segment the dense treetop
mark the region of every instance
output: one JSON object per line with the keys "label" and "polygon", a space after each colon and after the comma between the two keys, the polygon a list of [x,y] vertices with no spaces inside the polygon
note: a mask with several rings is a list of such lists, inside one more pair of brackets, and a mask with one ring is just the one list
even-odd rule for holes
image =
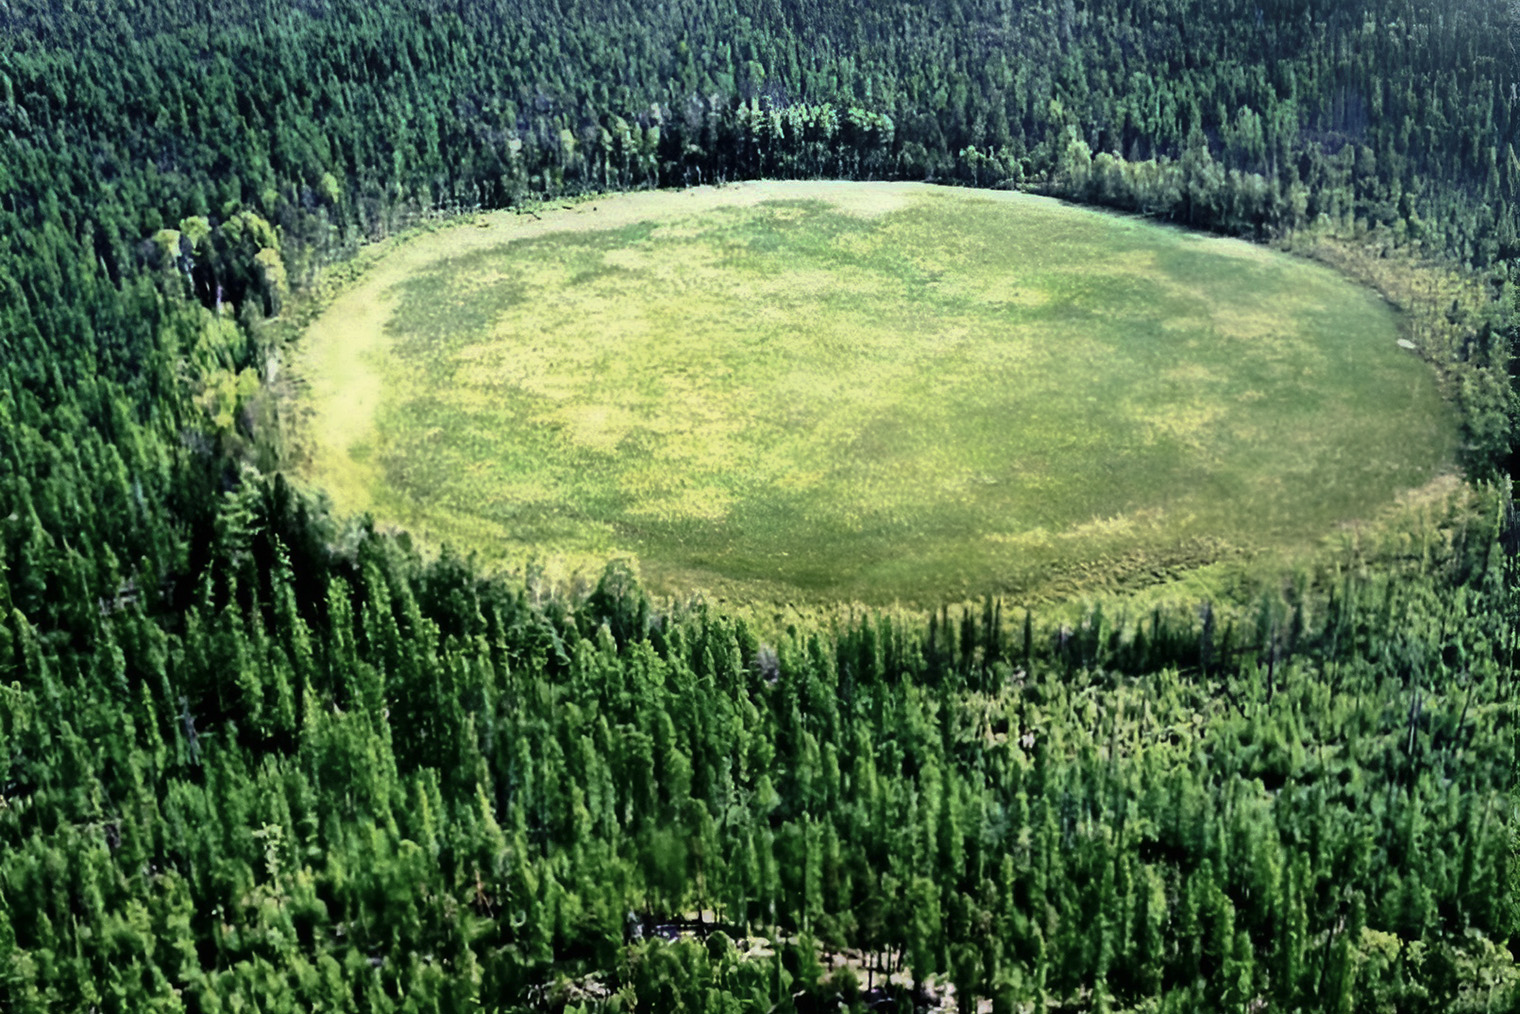
{"label": "dense treetop", "polygon": [[[955,983],[961,1004],[989,996],[997,1009],[1492,1010],[1513,1009],[1514,520],[1504,484],[1467,487],[1369,554],[1288,578],[1228,608],[1089,615],[1066,627],[992,600],[923,617],[872,616],[762,638],[716,609],[652,605],[620,566],[578,592],[483,575],[452,555],[431,562],[286,485],[270,364],[276,317],[357,244],[443,212],[581,192],[771,175],[925,179],[1033,187],[1252,237],[1324,241],[1371,280],[1407,263],[1431,313],[1414,337],[1463,413],[1471,475],[1496,478],[1510,456],[1518,105],[1513,6],[1505,3],[562,3],[11,3],[0,9],[0,1009],[119,1011],[589,1009],[787,1009],[855,1001],[885,963]],[[701,913],[702,929],[665,943],[642,931]],[[848,946],[858,971],[825,976],[819,961]]]}

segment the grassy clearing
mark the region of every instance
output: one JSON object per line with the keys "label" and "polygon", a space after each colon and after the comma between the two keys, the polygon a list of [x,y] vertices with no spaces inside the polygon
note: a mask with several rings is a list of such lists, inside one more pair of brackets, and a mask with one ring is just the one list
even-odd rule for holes
{"label": "grassy clearing", "polygon": [[569,567],[621,553],[638,557],[646,581],[657,591],[709,590],[764,599],[924,603],[995,591],[1037,593],[1110,580],[1141,586],[1211,561],[1301,550],[1432,479],[1452,460],[1454,423],[1426,366],[1397,347],[1398,319],[1384,302],[1324,267],[1252,247],[1032,197],[903,185],[762,184],[612,198],[535,218],[507,214],[417,240],[376,265],[309,328],[298,370],[307,383],[309,478],[331,490],[339,508],[367,510],[433,544],[450,540],[508,564],[535,557]]}

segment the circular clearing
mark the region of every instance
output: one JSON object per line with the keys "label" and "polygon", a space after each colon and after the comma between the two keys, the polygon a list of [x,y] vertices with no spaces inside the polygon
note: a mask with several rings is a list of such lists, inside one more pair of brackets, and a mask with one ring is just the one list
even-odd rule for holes
{"label": "circular clearing", "polygon": [[1366,517],[1449,466],[1455,423],[1427,367],[1398,347],[1397,316],[1382,300],[1324,267],[1251,246],[1024,195],[895,184],[770,183],[612,197],[535,217],[502,213],[414,240],[383,258],[309,328],[299,370],[307,385],[309,477],[331,491],[338,506],[503,561],[638,558],[647,584],[660,593],[704,589],[768,598],[924,603],[985,592],[1038,591],[1059,574],[1153,574],[1227,555],[1310,545],[1339,523]]}

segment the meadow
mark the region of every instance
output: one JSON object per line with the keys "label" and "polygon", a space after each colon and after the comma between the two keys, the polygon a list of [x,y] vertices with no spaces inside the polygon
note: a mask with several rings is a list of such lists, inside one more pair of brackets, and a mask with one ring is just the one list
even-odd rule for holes
{"label": "meadow", "polygon": [[380,260],[307,328],[296,369],[304,386],[306,476],[345,510],[363,510],[433,546],[449,543],[503,565],[573,568],[619,555],[635,557],[650,589],[770,600],[924,604],[990,592],[1032,595],[1082,587],[1085,574],[1126,585],[1148,584],[1214,561],[1305,551],[1451,470],[1456,424],[1427,365],[1399,346],[1400,320],[1390,305],[1327,268],[1260,247],[1025,195],[894,184],[774,183],[606,198],[533,216],[502,213],[419,238]]}

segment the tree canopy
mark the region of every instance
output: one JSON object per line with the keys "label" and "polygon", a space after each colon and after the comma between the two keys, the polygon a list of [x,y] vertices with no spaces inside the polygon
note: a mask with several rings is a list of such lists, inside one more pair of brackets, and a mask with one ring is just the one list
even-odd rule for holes
{"label": "tree canopy", "polygon": [[[1501,1010],[1514,1008],[1515,522],[1506,476],[1512,447],[1517,99],[1512,5],[1485,0],[1010,2],[1006,0],[555,2],[11,2],[0,9],[0,1008],[9,1011],[787,1010],[910,998],[913,983],[951,983],[961,1009],[1168,1010]],[[759,176],[924,179],[1031,188],[1257,238],[1326,241],[1343,265],[1409,301],[1419,344],[1463,413],[1470,485],[1389,539],[1227,603],[1181,611],[1094,604],[1074,623],[992,598],[919,616],[859,615],[767,633],[719,607],[649,602],[624,565],[575,590],[487,574],[453,554],[434,559],[288,485],[270,365],[280,316],[363,242],[449,212],[611,189],[703,183]]]}

